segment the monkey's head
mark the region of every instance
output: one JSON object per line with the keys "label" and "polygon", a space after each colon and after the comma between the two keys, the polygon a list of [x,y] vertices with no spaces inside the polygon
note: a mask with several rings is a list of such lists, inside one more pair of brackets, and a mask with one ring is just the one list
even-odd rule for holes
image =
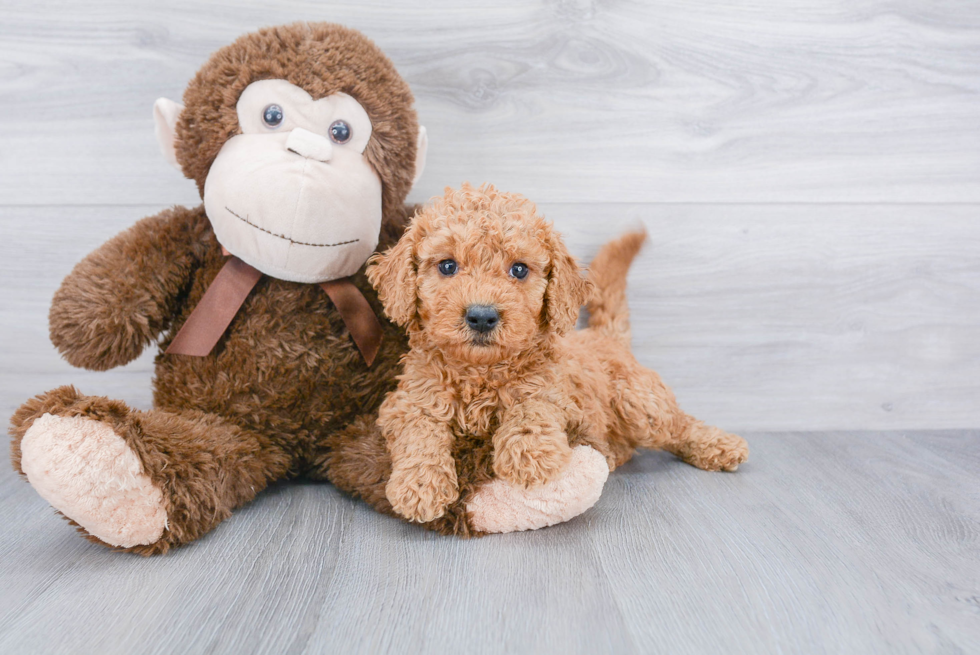
{"label": "monkey's head", "polygon": [[216,52],[193,79],[184,93],[184,105],[160,98],[154,108],[157,136],[166,158],[196,182],[218,241],[228,251],[268,275],[290,281],[314,283],[346,277],[357,271],[376,248],[382,221],[398,212],[423,169],[427,142],[425,130],[418,125],[411,92],[388,58],[363,34],[335,24],[299,23],[252,32]]}

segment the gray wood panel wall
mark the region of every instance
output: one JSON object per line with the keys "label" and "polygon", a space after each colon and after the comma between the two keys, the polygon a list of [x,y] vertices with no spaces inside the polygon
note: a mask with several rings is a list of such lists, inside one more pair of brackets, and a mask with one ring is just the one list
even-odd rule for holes
{"label": "gray wood panel wall", "polygon": [[980,4],[972,0],[759,0],[749,3],[666,0],[635,1],[389,2],[43,2],[4,2],[0,7],[0,411],[8,413],[27,396],[66,382],[148,407],[151,358],[103,375],[74,370],[60,360],[47,340],[46,308],[59,281],[80,257],[137,219],[173,204],[198,204],[195,187],[162,161],[154,141],[150,107],[158,96],[179,98],[186,83],[212,50],[257,27],[300,20],[331,20],[363,30],[389,54],[415,91],[420,116],[430,133],[429,167],[411,197],[419,202],[467,179],[527,194],[561,228],[575,253],[587,261],[603,241],[642,221],[652,240],[631,275],[635,350],[642,361],[660,370],[690,412],[733,430],[899,429],[977,427],[980,420]]}

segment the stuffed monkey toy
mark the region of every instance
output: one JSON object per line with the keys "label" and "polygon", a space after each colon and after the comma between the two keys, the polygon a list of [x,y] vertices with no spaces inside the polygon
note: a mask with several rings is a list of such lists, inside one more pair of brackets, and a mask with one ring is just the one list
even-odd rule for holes
{"label": "stuffed monkey toy", "polygon": [[[55,294],[49,316],[51,341],[70,364],[102,371],[131,362],[150,344],[158,345],[153,410],[139,412],[119,400],[87,396],[66,385],[31,399],[18,409],[11,421],[13,467],[91,541],[145,555],[161,553],[201,537],[275,480],[303,475],[334,483],[383,511],[384,465],[375,423],[380,402],[393,387],[407,343],[403,330],[383,318],[381,306],[362,269],[370,254],[395,244],[414,208],[405,206],[405,198],[424,167],[426,131],[418,125],[411,91],[384,54],[361,33],[333,24],[301,23],[249,33],[216,52],[190,82],[182,105],[161,98],[154,108],[157,135],[166,158],[197,184],[204,203],[196,208],[175,207],[141,220],[80,261]],[[461,475],[461,500],[426,527],[457,535],[540,527],[571,518],[596,502],[605,478],[601,455],[573,462],[557,484],[540,489],[492,489],[488,479]]]}

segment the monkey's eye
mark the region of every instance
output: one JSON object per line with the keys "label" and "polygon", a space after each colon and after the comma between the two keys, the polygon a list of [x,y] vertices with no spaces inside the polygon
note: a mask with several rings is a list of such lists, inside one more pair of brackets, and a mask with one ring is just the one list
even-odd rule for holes
{"label": "monkey's eye", "polygon": [[512,265],[509,273],[513,277],[518,279],[522,279],[526,278],[529,272],[529,269],[527,265],[519,262]]}
{"label": "monkey's eye", "polygon": [[276,128],[282,123],[284,116],[282,107],[276,104],[269,104],[263,111],[263,121],[269,128]]}
{"label": "monkey's eye", "polygon": [[352,134],[352,130],[346,122],[342,120],[337,120],[331,124],[329,130],[331,139],[338,144],[343,144],[350,140]]}
{"label": "monkey's eye", "polygon": [[457,262],[451,259],[445,259],[438,263],[438,269],[441,274],[448,277],[453,275],[457,272],[458,268]]}

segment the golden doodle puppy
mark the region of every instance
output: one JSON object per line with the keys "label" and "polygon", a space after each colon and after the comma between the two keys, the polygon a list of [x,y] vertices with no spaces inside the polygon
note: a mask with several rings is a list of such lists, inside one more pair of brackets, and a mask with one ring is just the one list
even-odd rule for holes
{"label": "golden doodle puppy", "polygon": [[[378,422],[391,456],[392,470],[385,492],[395,511],[411,521],[426,522],[438,518],[459,495],[453,449],[457,437],[492,439],[494,474],[512,484],[535,488],[556,478],[568,462],[574,445],[590,445],[606,457],[610,471],[629,460],[636,447],[664,449],[704,470],[734,470],[748,457],[747,443],[739,437],[704,424],[680,410],[672,393],[656,373],[640,365],[630,352],[630,331],[625,289],[627,269],[645,239],[645,233],[631,233],[601,248],[586,279],[552,226],[537,214],[535,205],[520,195],[466,185],[450,191],[419,212],[397,245],[373,259],[367,273],[391,319],[407,328],[411,342],[397,390],[389,394],[381,407]],[[582,304],[591,312],[588,329],[574,330]]]}

